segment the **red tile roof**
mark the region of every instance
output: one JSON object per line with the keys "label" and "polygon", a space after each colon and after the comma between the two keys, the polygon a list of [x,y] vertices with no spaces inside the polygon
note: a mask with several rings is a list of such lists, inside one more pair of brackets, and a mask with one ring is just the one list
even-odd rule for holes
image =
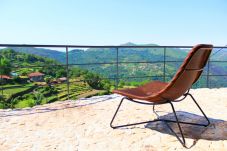
{"label": "red tile roof", "polygon": [[45,75],[45,74],[38,72],[32,72],[34,73],[30,73],[28,76],[28,77],[32,77],[41,76]]}
{"label": "red tile roof", "polygon": [[10,76],[4,75],[0,75],[0,79],[12,79]]}

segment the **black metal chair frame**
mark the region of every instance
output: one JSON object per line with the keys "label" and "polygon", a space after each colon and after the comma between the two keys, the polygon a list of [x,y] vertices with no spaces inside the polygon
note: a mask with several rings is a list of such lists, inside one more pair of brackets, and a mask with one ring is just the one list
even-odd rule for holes
{"label": "black metal chair frame", "polygon": [[[171,131],[185,148],[186,146],[186,144],[184,135],[181,128],[180,124],[188,124],[198,126],[202,126],[207,127],[210,123],[210,122],[206,115],[203,111],[199,105],[196,101],[194,97],[189,92],[189,90],[184,94],[182,99],[178,100],[170,101],[172,100],[166,100],[165,102],[161,103],[150,103],[139,101],[137,101],[127,97],[123,97],[120,102],[110,123],[111,128],[115,129],[118,128],[130,126],[142,124],[149,123],[153,122],[162,121],[166,124]],[[158,119],[153,119],[155,120],[141,122],[128,124],[113,126],[113,124],[114,120],[122,104],[125,99],[126,99],[133,102],[146,105],[153,105],[153,112],[156,114],[157,118]],[[176,113],[175,110],[174,106],[172,102],[179,102],[185,99],[189,95],[199,109],[203,115],[206,120],[207,120],[207,124],[202,124],[194,123],[179,121]],[[161,119],[155,110],[155,105],[166,104],[168,103],[170,104],[176,120]],[[182,139],[178,136],[170,126],[168,123],[171,122],[177,123]]]}

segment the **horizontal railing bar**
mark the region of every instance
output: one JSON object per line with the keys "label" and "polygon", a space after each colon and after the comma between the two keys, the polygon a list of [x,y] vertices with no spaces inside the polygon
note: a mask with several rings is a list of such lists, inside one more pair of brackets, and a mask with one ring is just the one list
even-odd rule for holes
{"label": "horizontal railing bar", "polygon": [[[109,45],[104,46],[102,45],[95,45],[97,46],[93,45],[55,45],[39,44],[0,44],[0,47],[50,47],[55,48],[53,47],[60,48],[66,48],[64,47],[73,48],[191,48],[194,46],[155,46],[143,45],[129,46],[121,45],[123,46]],[[227,48],[227,46],[215,46],[212,48]]]}
{"label": "horizontal railing bar", "polygon": [[[117,64],[117,62],[106,62],[100,63],[102,62],[98,63],[83,63],[79,64],[81,63],[76,64],[78,63],[72,64],[68,64],[71,65],[97,65],[102,64],[100,65],[105,64]],[[153,61],[155,62],[149,61],[151,62],[118,62],[118,64],[123,64],[136,63],[161,63],[161,61]]]}
{"label": "horizontal railing bar", "polygon": [[[142,76],[136,77],[138,76],[124,77],[119,77],[118,79],[127,79],[125,78],[129,79],[140,78],[155,77],[165,77],[163,75],[157,76],[159,75],[155,76]],[[107,77],[105,78],[100,78],[101,80],[108,79],[116,79],[118,78],[116,77]],[[211,76],[227,76],[227,75],[208,75]],[[81,80],[79,81],[74,81],[77,82],[81,82],[85,80]],[[173,76],[166,75],[166,77],[171,77]],[[200,75],[203,76],[208,76],[206,75]],[[89,79],[87,80],[91,80],[93,79]],[[72,83],[71,81],[70,83]]]}
{"label": "horizontal railing bar", "polygon": [[[165,77],[162,75],[158,76],[160,75],[155,75],[153,76],[146,76],[138,77],[134,76],[130,77],[120,77],[123,78],[140,78],[153,77]],[[209,74],[208,76],[227,76],[227,75],[215,75]],[[172,77],[175,75],[166,75],[166,77]],[[114,77],[110,78],[103,78],[106,79],[117,79]],[[19,67],[22,68],[28,68],[33,66],[28,66],[30,67]],[[208,75],[206,74],[204,74],[202,75],[200,76],[206,76]],[[41,67],[43,66],[39,66],[36,68]],[[12,67],[15,68],[19,68],[17,67]],[[64,66],[66,66],[65,64]]]}
{"label": "horizontal railing bar", "polygon": [[[119,79],[132,78],[132,79],[135,78],[139,78],[154,77],[165,77],[163,75],[157,76],[159,75],[155,76],[142,76],[138,77],[134,76],[128,77],[119,77]],[[101,80],[108,79],[118,79],[115,77],[107,77],[105,78],[104,77],[100,78]],[[78,80],[74,81],[70,81],[69,83],[79,82],[83,82],[85,80]],[[208,75],[211,76],[227,76],[227,75]],[[68,84],[66,83],[59,83],[55,85],[62,84]],[[172,76],[168,75],[165,76],[168,77],[172,77],[173,75]],[[203,76],[208,76],[206,75],[200,75]],[[93,79],[89,79],[87,80],[91,80]]]}
{"label": "horizontal railing bar", "polygon": [[209,76],[227,76],[227,75],[215,75],[209,74]]}
{"label": "horizontal railing bar", "polygon": [[[102,65],[109,64],[118,64],[115,62],[104,62],[102,63],[80,63],[68,64],[69,66],[78,65],[100,65],[104,64]],[[149,64],[156,63],[163,63],[163,61],[146,61],[136,62],[130,61],[132,62],[119,62],[119,64],[124,64],[137,63],[139,64],[142,63],[140,64],[145,63],[151,63]],[[36,66],[30,65],[32,66],[14,66],[13,64],[12,68],[23,68],[38,67],[36,68],[41,67],[46,67],[48,66],[46,65],[42,65]],[[61,64],[59,65],[54,64],[48,65],[49,66],[68,66],[65,64]],[[214,62],[220,63],[224,62],[223,63],[227,62],[227,61],[210,61],[211,63]],[[172,63],[179,62],[183,62],[181,61],[165,61],[168,62]]]}
{"label": "horizontal railing bar", "polygon": [[[132,79],[137,78],[142,78],[155,77],[165,77],[163,75],[157,76],[159,75],[155,76],[138,76],[124,77],[119,77],[119,79],[132,78]],[[116,79],[116,78],[115,77],[115,79]]]}
{"label": "horizontal railing bar", "polygon": [[[68,66],[63,64],[61,65],[50,65],[46,66],[48,65],[38,66],[11,66],[11,68],[31,68],[31,67],[35,68],[39,68],[53,66]],[[117,64],[115,63],[90,63],[86,64],[69,64],[69,66],[78,65],[92,65],[107,64]],[[156,61],[158,62],[119,62],[120,64],[127,63],[125,64],[130,63],[161,63],[161,60],[160,62]],[[227,75],[215,75],[209,74],[209,76],[227,76]],[[171,77],[175,75],[166,75],[167,77]],[[206,75],[203,74],[203,75],[200,76],[207,76],[207,73]],[[177,60],[176,62],[178,62]],[[155,77],[157,77],[156,75]],[[130,78],[129,76],[128,78]]]}
{"label": "horizontal railing bar", "polygon": [[[127,63],[125,64],[130,63],[163,63],[163,61],[140,61],[136,62],[118,62],[122,64]],[[170,61],[166,60],[165,62],[183,62],[183,59],[182,61],[178,60],[180,61]]]}
{"label": "horizontal railing bar", "polygon": [[[161,75],[159,76],[140,76],[136,77],[138,76],[124,77],[118,77],[120,78],[114,77],[109,77],[103,78],[105,77],[100,78],[101,80],[108,79],[119,79],[132,78],[132,79],[135,78],[141,78],[154,77],[164,77]],[[76,81],[76,82],[80,82],[85,80],[78,80],[80,81]],[[93,79],[89,79],[87,80],[91,80]],[[70,83],[71,83],[71,82],[70,81]]]}
{"label": "horizontal railing bar", "polygon": [[[172,63],[179,62],[183,62],[183,60],[177,60],[179,61],[175,60],[177,61],[166,60],[165,62],[174,62]],[[163,62],[163,61],[162,60],[162,62]]]}
{"label": "horizontal railing bar", "polygon": [[[64,64],[58,65],[52,64],[50,65],[46,65],[32,66],[34,65],[28,66],[10,66],[13,68],[23,68],[38,67],[36,68],[41,67],[56,66],[68,66]],[[69,66],[78,65],[98,65],[102,64],[100,65],[105,64],[116,64],[116,62],[107,62],[103,63],[90,63],[76,64],[69,64]],[[119,62],[119,64],[124,64],[137,63],[139,64],[142,63],[140,64],[145,63],[151,63],[149,64],[156,63],[161,63],[164,61],[156,61],[152,62]],[[168,62],[183,62],[181,61],[165,61]]]}
{"label": "horizontal railing bar", "polygon": [[[175,75],[166,75],[166,77],[173,77]],[[206,74],[202,74],[201,76],[208,76]]]}
{"label": "horizontal railing bar", "polygon": [[[227,76],[227,74],[225,75],[226,74],[222,75],[224,74],[221,75],[217,74],[219,75],[215,75],[209,74],[208,76],[223,76]],[[206,76],[208,75],[207,74],[203,74],[200,76]],[[166,76],[170,76],[172,75],[168,75]],[[173,74],[172,76],[174,76]]]}
{"label": "horizontal railing bar", "polygon": [[[126,61],[122,62],[118,62],[118,64],[123,64],[138,63],[161,63],[164,61],[130,61],[124,62]],[[78,63],[68,64],[71,65],[93,65],[98,64],[96,65],[101,64],[117,64],[117,62],[99,62],[95,63]],[[165,61],[168,62],[184,62],[182,61]]]}
{"label": "horizontal railing bar", "polygon": [[134,76],[126,77],[122,77],[116,78],[118,77],[104,78],[100,78],[103,79],[127,79],[125,78],[129,79],[142,78],[156,77],[164,77],[161,75],[159,76]]}
{"label": "horizontal railing bar", "polygon": [[[223,76],[227,76],[227,74],[209,74],[208,76]],[[167,77],[171,77],[175,75],[166,75]],[[200,76],[206,76],[208,75],[207,74],[203,74]]]}
{"label": "horizontal railing bar", "polygon": [[12,64],[11,68],[32,68],[30,67],[37,68],[45,67],[56,66],[68,66],[64,64],[60,65],[56,65],[52,64],[53,65],[46,65],[32,66],[34,65],[28,66],[13,66]]}
{"label": "horizontal railing bar", "polygon": [[[100,65],[105,64],[118,64],[115,62],[101,62],[99,63],[80,63],[68,64],[69,66],[78,65],[98,65],[102,64]],[[130,61],[128,62],[119,62],[119,64],[125,64],[136,63],[140,64],[139,63],[143,64],[141,63],[151,63],[149,64],[156,63],[163,63],[163,61],[137,61],[139,62],[135,61]],[[14,68],[23,68],[38,67],[46,67],[48,66],[46,65],[42,65],[36,66],[30,65],[32,66],[11,66]],[[68,66],[65,64],[61,64],[59,65],[54,64],[48,65],[49,66]],[[227,62],[227,61],[210,61],[211,63],[214,62],[222,63],[223,62]],[[165,61],[168,62],[172,63],[179,62],[183,62],[181,61]]]}
{"label": "horizontal railing bar", "polygon": [[107,45],[106,46],[100,45],[95,46],[93,45],[53,45],[39,44],[41,45],[37,44],[0,44],[0,47],[51,47],[55,48],[53,47],[63,48],[67,47],[76,48],[162,48],[166,47],[173,48],[191,48],[194,46],[123,46]]}
{"label": "horizontal railing bar", "polygon": [[[159,76],[159,75],[156,76],[142,76],[136,77],[138,76],[124,77],[119,77],[119,79],[132,78],[140,78],[153,77],[165,77],[162,75]],[[102,79],[117,79],[117,77],[107,77],[105,78],[99,78]],[[227,75],[208,75],[211,76],[227,76]],[[170,76],[172,75],[166,75],[166,77],[171,77],[175,75]],[[76,82],[80,82],[85,80],[81,80],[80,81],[76,81]],[[200,75],[203,76],[208,76],[206,75]],[[90,78],[89,80],[91,80]]]}
{"label": "horizontal railing bar", "polygon": [[208,61],[211,62],[216,62],[220,63],[223,62],[227,62],[227,60],[225,61],[219,61],[216,60],[212,61]]}
{"label": "horizontal railing bar", "polygon": [[119,64],[123,64],[136,63],[162,63],[164,61],[128,61],[126,62],[118,62]]}
{"label": "horizontal railing bar", "polygon": [[[115,62],[101,62],[99,63],[80,63],[68,64],[68,66],[78,65],[98,65],[113,64],[118,64]],[[35,68],[41,67],[56,66],[67,66],[66,64],[61,64],[59,65],[53,64],[49,65],[45,65],[33,66],[34,65],[26,66],[14,66],[13,64],[12,68],[24,68],[37,67]],[[144,61],[138,62],[134,61],[136,62],[130,61],[132,62],[119,62],[119,64],[123,64],[138,63],[138,64],[142,63],[140,64],[145,63],[151,63],[149,64],[156,63],[161,63],[164,61]],[[181,61],[165,61],[168,62],[183,62]]]}
{"label": "horizontal railing bar", "polygon": [[[118,62],[118,64],[123,64],[138,63],[138,64],[141,63],[161,63],[164,61],[139,61],[141,62],[137,61],[139,62],[135,61],[132,61],[128,62]],[[79,64],[81,63],[76,64],[78,63],[72,64],[68,64],[71,65],[92,65],[107,64],[117,64],[117,62],[102,62],[104,63],[101,62],[99,63],[83,63]]]}

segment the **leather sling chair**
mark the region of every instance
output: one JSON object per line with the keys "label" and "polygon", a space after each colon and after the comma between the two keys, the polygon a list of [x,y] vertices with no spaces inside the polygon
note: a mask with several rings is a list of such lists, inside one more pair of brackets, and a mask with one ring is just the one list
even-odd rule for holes
{"label": "leather sling chair", "polygon": [[[135,88],[126,89],[118,90],[114,90],[113,92],[124,96],[121,101],[111,121],[110,126],[115,129],[116,128],[135,125],[142,124],[159,121],[162,121],[166,123],[168,127],[185,148],[185,138],[182,132],[182,128],[181,128],[180,124],[188,124],[200,126],[207,126],[211,123],[205,114],[192,95],[188,92],[192,86],[199,78],[207,62],[213,47],[212,45],[200,44],[193,47],[187,56],[177,72],[173,78],[169,83],[158,81],[153,81],[142,86]],[[124,99],[137,103],[148,105],[153,105],[153,112],[157,115],[157,119],[150,121],[114,126],[113,122],[122,103]],[[172,102],[178,102],[184,100],[188,96],[192,97],[191,98],[200,110],[204,116],[207,121],[207,124],[200,124],[187,122],[179,121],[177,116]],[[160,119],[155,110],[155,105],[163,104],[168,103],[170,104],[176,120]],[[179,130],[180,134],[182,138],[179,137],[168,124],[168,122],[172,122],[177,123]]]}

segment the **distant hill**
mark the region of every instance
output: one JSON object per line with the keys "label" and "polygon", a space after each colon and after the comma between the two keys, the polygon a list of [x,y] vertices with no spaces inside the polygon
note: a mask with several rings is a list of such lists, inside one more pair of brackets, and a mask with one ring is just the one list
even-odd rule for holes
{"label": "distant hill", "polygon": [[65,58],[65,53],[63,52],[58,51],[54,50],[41,48],[25,47],[8,47],[10,48],[17,52],[21,52],[24,53],[37,55],[43,57],[54,59],[60,62],[65,63],[65,61],[64,61],[66,57]]}
{"label": "distant hill", "polygon": [[[121,63],[119,66],[119,72],[121,77],[133,76],[152,75],[160,75],[163,70],[163,66],[162,63],[150,64],[152,63],[134,64],[132,63],[126,64],[122,62],[147,62],[164,61],[163,53],[164,55],[164,48],[119,48],[119,62]],[[87,69],[101,74],[105,77],[116,77],[116,64],[111,64],[95,65],[95,63],[112,63],[116,62],[116,48],[92,48],[87,50],[79,49],[74,49],[69,52],[69,64],[92,64],[90,65],[79,65],[79,67]],[[20,47],[12,47],[13,50],[17,52],[22,52],[28,54],[34,54],[43,57],[54,59],[59,62],[65,64],[65,52],[62,52],[54,50],[40,48]],[[186,56],[186,52],[180,49],[166,48],[166,60],[182,60]],[[167,71],[173,73],[178,66],[178,64],[171,64],[166,66],[169,70]],[[130,43],[121,44],[124,46],[136,46],[136,44],[128,42]],[[146,46],[157,46],[159,45],[153,44],[146,44]],[[155,72],[159,72],[158,74]],[[134,79],[137,80],[139,79]]]}
{"label": "distant hill", "polygon": [[[119,56],[118,61],[120,62],[119,67],[119,76],[122,78],[131,77],[154,76],[158,75],[159,76],[163,74],[163,70],[164,50],[163,48],[119,48]],[[116,77],[116,64],[117,52],[115,48],[93,48],[85,50],[71,50],[69,53],[69,62],[75,64],[92,64],[90,65],[80,65],[81,68],[85,68],[103,75],[106,77],[110,77],[112,78]],[[172,61],[175,60],[182,61],[187,54],[186,50],[167,48],[166,51],[166,60]],[[170,63],[166,65],[167,71],[171,75],[173,75],[180,64],[178,63]],[[131,43],[127,43],[123,46],[136,46],[136,44]],[[130,79],[137,81],[145,80],[145,78],[138,78],[136,79]],[[96,63],[111,63],[113,64],[93,65]],[[145,62],[143,63],[137,64],[133,62]],[[123,62],[131,62],[127,64]],[[148,44],[151,45],[156,45],[154,44]],[[160,61],[162,63],[157,63]]]}
{"label": "distant hill", "polygon": [[[23,52],[18,52],[11,48],[5,48],[0,51],[0,57],[6,58],[6,59],[10,60],[12,68],[11,66],[11,68],[13,72],[15,72],[20,75],[27,76],[29,73],[39,71],[51,76],[55,77],[59,77],[66,76],[66,72],[64,68],[65,67],[59,66],[57,68],[53,68],[54,66],[52,65],[60,65],[60,62],[57,61],[53,59],[47,57],[43,57],[38,55],[30,54]],[[24,68],[19,68],[22,67]]]}

